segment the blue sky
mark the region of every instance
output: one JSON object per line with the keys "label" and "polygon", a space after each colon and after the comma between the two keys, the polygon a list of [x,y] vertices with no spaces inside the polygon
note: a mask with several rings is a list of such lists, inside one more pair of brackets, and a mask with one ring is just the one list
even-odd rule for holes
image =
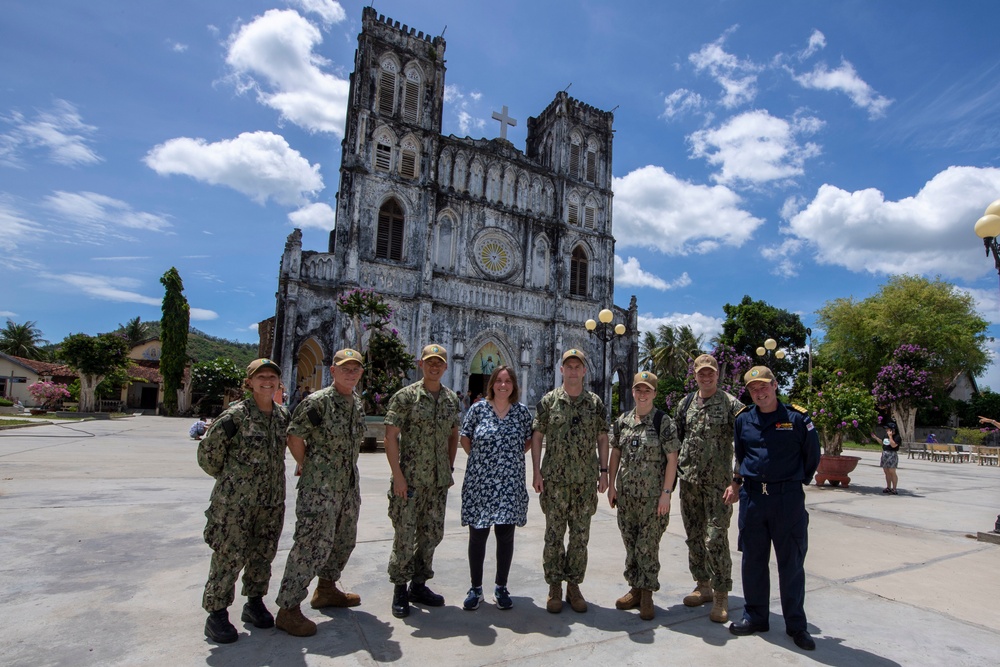
{"label": "blue sky", "polygon": [[[940,276],[970,291],[991,324],[1000,318],[996,271],[971,228],[986,206],[1000,195],[1000,59],[994,54],[1000,5],[992,0],[880,2],[673,1],[505,2],[379,0],[376,11],[448,41],[444,133],[477,138],[500,135],[491,113],[506,105],[518,123],[507,135],[523,151],[527,116],[538,115],[560,90],[615,115],[614,181],[617,304],[638,296],[642,327],[686,323],[709,338],[720,330],[723,305],[748,295],[800,314],[807,327],[815,324],[815,310],[834,297],[867,297],[894,272]],[[364,3],[332,0],[90,1],[8,2],[0,31],[0,318],[36,321],[51,342],[74,332],[98,333],[136,316],[158,320],[164,271],[176,265],[184,281],[194,326],[220,337],[256,341],[254,323],[273,314],[278,265],[284,240],[295,226],[303,228],[306,249],[324,250],[332,226],[348,86]],[[980,383],[1000,389],[1000,371],[994,365]]]}

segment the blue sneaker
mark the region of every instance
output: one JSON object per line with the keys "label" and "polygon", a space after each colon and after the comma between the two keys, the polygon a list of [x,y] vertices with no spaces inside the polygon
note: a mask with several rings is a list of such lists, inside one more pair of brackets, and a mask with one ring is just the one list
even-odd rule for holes
{"label": "blue sneaker", "polygon": [[482,587],[473,587],[469,589],[466,599],[463,604],[463,609],[470,611],[476,610],[484,599]]}
{"label": "blue sneaker", "polygon": [[512,608],[513,603],[509,593],[505,586],[496,586],[494,594],[494,601],[498,609],[503,610],[508,610]]}

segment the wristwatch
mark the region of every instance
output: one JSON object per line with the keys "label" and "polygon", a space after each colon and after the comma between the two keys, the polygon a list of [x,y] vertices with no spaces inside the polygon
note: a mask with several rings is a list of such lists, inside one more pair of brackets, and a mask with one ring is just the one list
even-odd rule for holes
{"label": "wristwatch", "polygon": [[606,473],[608,472],[608,468],[600,468],[600,473]]}
{"label": "wristwatch", "polygon": [[663,494],[667,494],[667,495],[671,494],[671,489],[663,489]]}
{"label": "wristwatch", "polygon": [[742,477],[737,476],[733,475],[732,482],[738,485],[742,485],[743,481]]}

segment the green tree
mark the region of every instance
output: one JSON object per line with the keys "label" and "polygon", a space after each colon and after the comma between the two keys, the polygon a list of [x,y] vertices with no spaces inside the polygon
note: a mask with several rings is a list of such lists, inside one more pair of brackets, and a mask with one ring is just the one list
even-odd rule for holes
{"label": "green tree", "polygon": [[210,403],[224,403],[226,394],[238,389],[242,386],[245,375],[245,371],[229,358],[220,358],[212,361],[195,363],[192,368],[191,377],[193,391],[203,395]]}
{"label": "green tree", "polygon": [[828,364],[845,369],[850,377],[868,386],[872,386],[881,368],[891,363],[893,351],[905,344],[917,345],[929,351],[936,361],[934,385],[942,386],[964,370],[976,377],[984,372],[988,362],[987,322],[976,312],[973,296],[940,279],[931,280],[917,276],[899,275],[891,278],[873,295],[861,301],[850,298],[840,298],[826,303],[818,312],[818,325],[826,332],[816,352]]}
{"label": "green tree", "polygon": [[131,348],[146,340],[152,336],[150,323],[141,321],[140,317],[136,316],[135,318],[131,319],[124,325],[120,324],[118,329],[126,338]]}
{"label": "green tree", "polygon": [[103,334],[93,337],[81,333],[71,335],[62,341],[58,349],[58,356],[79,374],[80,387],[79,406],[80,412],[94,412],[95,396],[98,385],[108,376],[128,368],[130,361],[128,357],[128,343],[121,334]]}
{"label": "green tree", "polygon": [[164,407],[167,415],[177,414],[184,370],[187,363],[187,346],[190,312],[189,304],[183,294],[183,283],[176,268],[172,267],[159,279],[166,289],[162,304],[161,333],[161,349],[160,370],[164,384]]}
{"label": "green tree", "polygon": [[695,335],[689,325],[672,326],[668,325],[660,325],[655,334],[647,331],[643,339],[643,357],[640,362],[647,370],[651,370],[659,376],[676,377],[684,377],[691,360],[700,354],[703,343],[702,336]]}
{"label": "green tree", "polygon": [[42,338],[42,332],[38,329],[36,321],[27,321],[23,324],[18,324],[8,319],[4,328],[0,332],[0,352],[10,355],[35,360],[44,360],[47,356],[41,347],[49,342]]}
{"label": "green tree", "polygon": [[341,294],[337,301],[337,309],[349,318],[355,339],[346,343],[362,353],[365,359],[365,370],[358,388],[364,400],[366,415],[380,415],[385,413],[385,407],[390,397],[403,386],[407,371],[414,366],[414,356],[409,354],[397,330],[391,326],[392,308],[377,292],[367,289],[357,289]]}
{"label": "green tree", "polygon": [[[722,345],[732,347],[737,354],[749,357],[755,364],[766,365],[775,373],[779,386],[783,386],[807,365],[807,355],[804,350],[806,343],[806,329],[798,315],[771,305],[763,301],[755,301],[746,294],[738,305],[727,304],[722,308],[726,316],[718,342]],[[777,349],[785,352],[784,359],[778,359],[772,355],[768,358],[760,357],[756,351],[769,337],[777,342]]]}

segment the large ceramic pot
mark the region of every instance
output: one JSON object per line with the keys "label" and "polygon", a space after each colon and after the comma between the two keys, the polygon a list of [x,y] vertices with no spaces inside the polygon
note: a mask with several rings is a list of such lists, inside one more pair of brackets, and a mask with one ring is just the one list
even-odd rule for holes
{"label": "large ceramic pot", "polygon": [[860,461],[860,457],[839,455],[834,456],[822,454],[815,476],[815,480],[818,486],[822,486],[828,480],[832,486],[842,485],[847,488],[850,483],[849,473],[853,472]]}

